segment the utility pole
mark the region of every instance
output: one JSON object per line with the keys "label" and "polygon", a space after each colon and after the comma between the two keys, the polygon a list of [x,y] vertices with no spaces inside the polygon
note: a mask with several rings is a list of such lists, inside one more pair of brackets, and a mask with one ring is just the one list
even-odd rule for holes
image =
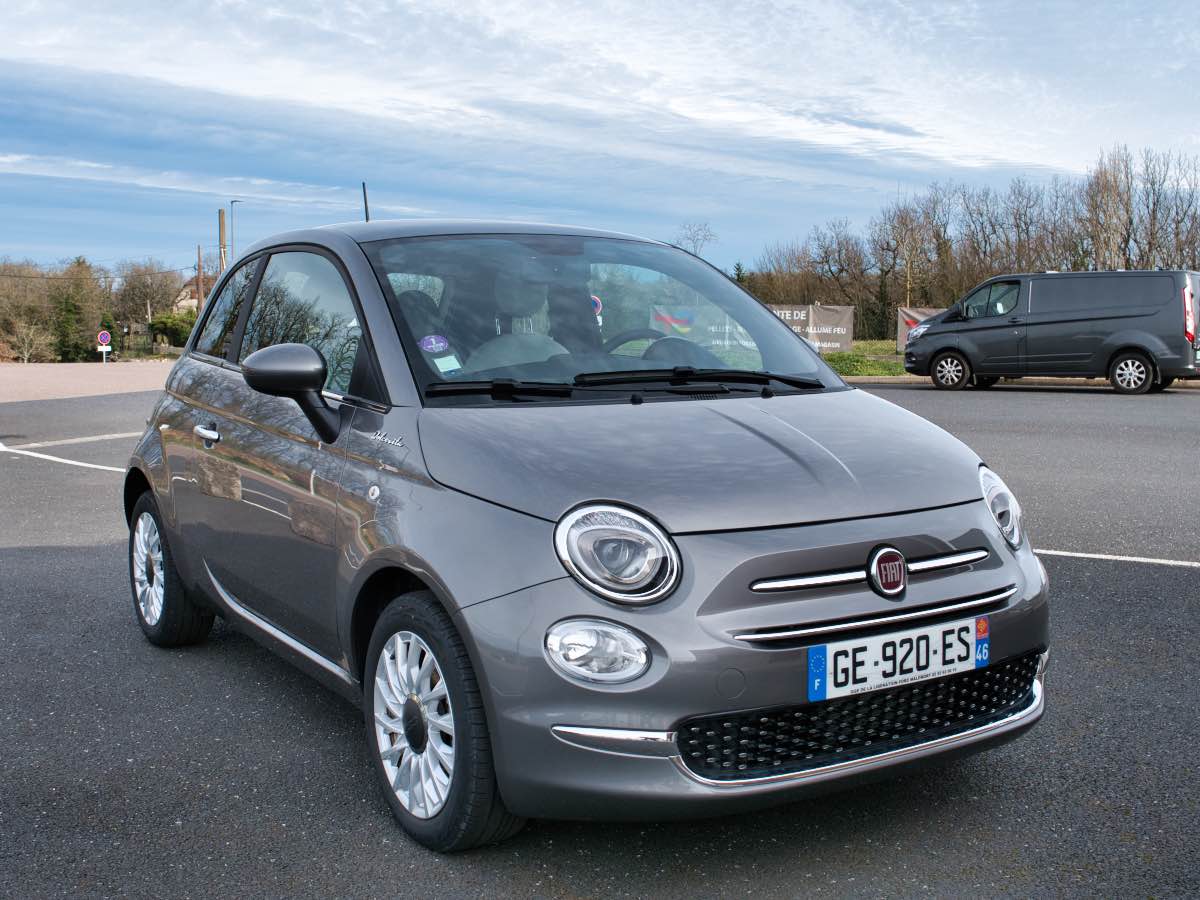
{"label": "utility pole", "polygon": [[230,211],[229,228],[230,263],[236,258],[236,253],[234,227],[234,205],[243,201],[236,199],[230,201],[229,206]]}
{"label": "utility pole", "polygon": [[369,223],[370,217],[366,183],[363,180],[362,185],[363,204],[364,214],[364,220]]}
{"label": "utility pole", "polygon": [[197,272],[196,279],[197,301],[197,317],[202,312],[205,299],[202,263],[202,255],[201,246],[197,244]]}
{"label": "utility pole", "polygon": [[223,273],[228,265],[225,213],[224,208],[220,208],[218,212],[219,245],[220,269]]}

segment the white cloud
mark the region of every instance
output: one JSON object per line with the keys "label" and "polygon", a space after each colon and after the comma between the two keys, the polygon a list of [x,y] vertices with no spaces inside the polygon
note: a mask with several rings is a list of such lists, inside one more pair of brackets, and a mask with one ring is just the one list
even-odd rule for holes
{"label": "white cloud", "polygon": [[[810,148],[881,158],[897,155],[938,166],[1031,165],[1079,169],[1107,140],[1089,108],[1080,108],[1054,70],[1014,66],[1011,39],[988,37],[1012,10],[985,13],[968,3],[931,11],[899,2],[716,2],[530,2],[526,0],[430,0],[404,5],[373,0],[336,5],[310,0],[142,4],[50,2],[13,6],[0,15],[0,31],[22,39],[0,43],[0,58],[154,79],[177,86],[366,115],[443,135],[514,140],[565,151],[597,149],[631,159],[790,178],[795,162]],[[770,161],[738,153],[739,142],[770,141],[775,151]]]}

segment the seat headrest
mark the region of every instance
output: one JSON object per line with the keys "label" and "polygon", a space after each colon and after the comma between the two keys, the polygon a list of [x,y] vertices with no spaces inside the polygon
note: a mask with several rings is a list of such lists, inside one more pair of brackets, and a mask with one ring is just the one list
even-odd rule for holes
{"label": "seat headrest", "polygon": [[497,309],[500,315],[512,317],[526,317],[534,315],[544,306],[547,300],[547,285],[543,283],[530,282],[519,279],[505,271],[498,271],[495,276],[494,293]]}

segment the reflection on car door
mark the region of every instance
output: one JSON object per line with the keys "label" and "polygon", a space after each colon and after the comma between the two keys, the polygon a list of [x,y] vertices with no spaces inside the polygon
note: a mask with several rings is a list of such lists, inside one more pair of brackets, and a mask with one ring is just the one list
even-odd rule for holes
{"label": "reflection on car door", "polygon": [[[213,373],[196,389],[197,405],[217,439],[204,441],[197,460],[197,489],[205,531],[203,543],[205,562],[222,589],[238,603],[329,658],[340,657],[333,592],[335,509],[339,477],[345,461],[340,438],[330,446],[322,443],[295,401],[254,392],[234,367],[213,367]],[[326,386],[340,394],[347,387],[358,347],[359,325],[348,290],[333,262],[318,254],[291,252],[271,255],[245,320],[238,361],[259,348],[285,342],[307,342],[323,353],[330,371]]]}

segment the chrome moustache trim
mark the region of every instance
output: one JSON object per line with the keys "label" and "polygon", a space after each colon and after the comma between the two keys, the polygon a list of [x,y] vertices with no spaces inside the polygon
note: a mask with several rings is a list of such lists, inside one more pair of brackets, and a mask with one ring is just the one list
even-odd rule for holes
{"label": "chrome moustache trim", "polygon": [[[752,583],[749,588],[755,592],[774,592],[867,582],[869,569],[865,568],[847,570],[807,576],[760,580]],[[991,555],[987,549],[981,548],[907,561],[909,574],[918,574],[958,567],[982,561]]]}
{"label": "chrome moustache trim", "polygon": [[862,770],[914,760],[939,752],[972,744],[1031,724],[1041,716],[1045,707],[1044,678],[1050,652],[1041,653],[1028,705],[998,721],[913,746],[799,772],[734,780],[716,780],[705,778],[688,769],[678,752],[674,731],[651,731],[558,725],[551,728],[553,735],[565,743],[587,749],[648,758],[668,759],[689,780],[717,789],[731,790],[758,785],[817,782]]}

